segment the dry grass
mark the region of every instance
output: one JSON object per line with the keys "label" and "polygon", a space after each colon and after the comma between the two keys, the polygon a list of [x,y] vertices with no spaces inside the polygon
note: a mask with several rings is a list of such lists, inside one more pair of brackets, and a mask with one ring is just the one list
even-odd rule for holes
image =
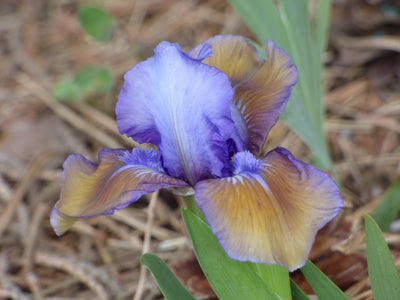
{"label": "dry grass", "polygon": [[[155,253],[171,264],[190,290],[199,297],[212,298],[212,293],[193,262],[193,254],[180,215],[180,199],[165,192],[144,198],[134,205],[111,216],[95,218],[77,223],[69,233],[59,238],[54,235],[49,223],[49,213],[59,196],[62,163],[69,153],[80,153],[94,161],[102,148],[130,148],[136,144],[118,134],[113,111],[124,72],[153,53],[152,49],[162,40],[178,42],[186,51],[215,34],[237,34],[255,38],[226,1],[155,0],[143,1],[45,1],[4,0],[0,6],[0,167],[0,299],[162,299],[161,295],[153,280],[139,264],[141,253],[149,251]],[[323,230],[317,239],[311,256],[320,267],[345,290],[352,299],[372,299],[365,263],[365,238],[362,222],[363,213],[372,212],[390,185],[400,175],[400,65],[399,18],[385,17],[377,7],[391,1],[369,1],[377,4],[368,4],[364,1],[337,2],[333,12],[330,46],[327,53],[325,78],[327,115],[326,128],[336,168],[342,182],[346,208],[340,217]],[[56,102],[50,92],[56,82],[71,75],[87,64],[107,65],[117,80],[112,94],[77,103]],[[86,37],[76,18],[77,9],[84,4],[98,4],[117,19],[117,27],[110,43],[99,44]],[[310,161],[311,155],[304,143],[282,122],[278,122],[270,137],[271,147],[279,145],[286,147],[299,158]],[[400,263],[399,234],[386,235],[398,267]],[[386,37],[377,41],[372,37],[378,29]],[[293,276],[311,294],[299,273]]]}

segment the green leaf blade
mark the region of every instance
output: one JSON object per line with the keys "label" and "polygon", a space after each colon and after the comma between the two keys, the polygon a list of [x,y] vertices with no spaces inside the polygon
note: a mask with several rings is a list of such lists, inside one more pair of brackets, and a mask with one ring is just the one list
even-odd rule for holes
{"label": "green leaf blade", "polygon": [[333,299],[338,300],[349,300],[349,298],[324,274],[310,261],[308,260],[306,264],[301,269],[302,272],[311,286],[313,290],[317,296],[319,300],[329,300]]}
{"label": "green leaf blade", "polygon": [[365,215],[365,222],[367,238],[367,254],[368,270],[371,282],[372,289],[375,300],[399,299],[400,291],[400,277],[393,260],[388,247],[380,230],[378,225],[371,216]]}
{"label": "green leaf blade", "polygon": [[81,25],[87,33],[91,37],[100,42],[106,42],[111,38],[113,30],[114,24],[114,19],[108,14],[102,10],[98,8],[94,7],[84,7],[79,10],[78,17]]}
{"label": "green leaf blade", "polygon": [[233,0],[229,0],[230,4],[236,9],[239,14],[262,43],[265,43],[265,38],[272,39],[280,47],[288,50],[289,42],[280,17],[279,12],[272,0],[255,0],[251,1]]}
{"label": "green leaf blade", "polygon": [[282,300],[292,300],[291,291],[291,287],[290,282],[289,273],[287,269],[277,264],[273,265],[269,265],[260,263],[252,263],[253,268],[267,286],[278,294]]}
{"label": "green leaf blade", "polygon": [[196,255],[201,266],[214,291],[220,300],[243,299],[281,299],[279,296],[268,288],[254,271],[251,263],[245,262],[241,262],[230,259],[223,248],[219,244],[218,240],[206,223],[187,209],[183,209],[182,212],[186,227],[192,240]]}
{"label": "green leaf blade", "polygon": [[52,93],[55,98],[60,101],[78,101],[81,95],[82,94],[81,89],[73,80],[63,80],[55,85],[53,89]]}
{"label": "green leaf blade", "polygon": [[56,99],[63,101],[74,101],[81,100],[83,98],[97,94],[103,94],[108,92],[112,89],[114,82],[112,74],[110,70],[106,68],[98,66],[86,66],[81,69],[74,77],[72,80],[66,80],[62,81],[55,86],[53,90],[53,94]]}
{"label": "green leaf blade", "polygon": [[155,279],[160,289],[164,296],[168,300],[196,300],[186,289],[176,277],[166,264],[160,258],[155,255],[150,253],[145,253],[141,259],[141,263],[147,267],[150,271]]}
{"label": "green leaf blade", "polygon": [[324,114],[322,86],[322,58],[326,40],[328,21],[323,19],[328,17],[331,2],[327,0],[317,1],[322,3],[318,8],[319,14],[316,25],[322,25],[322,29],[312,27],[307,0],[280,0],[276,1],[270,0],[254,0],[250,1],[228,0],[260,40],[264,43],[267,38],[275,41],[278,46],[286,50],[291,56],[294,63],[298,68],[299,81],[293,90],[291,97],[282,118],[293,130],[301,136],[313,152],[317,167],[323,169],[328,169],[334,172],[332,162],[327,145],[324,129]]}
{"label": "green leaf blade", "polygon": [[394,221],[400,209],[400,179],[395,181],[387,192],[383,200],[379,205],[376,210],[373,216],[376,221],[380,227],[382,231],[389,231],[390,224]]}
{"label": "green leaf blade", "polygon": [[291,289],[292,299],[295,300],[310,300],[310,299],[298,285],[292,280],[290,281]]}
{"label": "green leaf blade", "polygon": [[322,56],[324,52],[326,46],[330,21],[330,15],[332,3],[332,0],[321,0],[317,2],[317,14],[315,19],[315,23],[313,27],[315,30],[315,34],[316,44],[318,48],[318,52],[320,55],[320,61],[322,61]]}
{"label": "green leaf blade", "polygon": [[106,68],[98,66],[86,66],[79,71],[74,78],[74,81],[81,86],[83,92],[89,94],[95,93],[95,92],[99,93],[103,93],[107,92],[112,89],[113,83],[113,78],[110,70]]}

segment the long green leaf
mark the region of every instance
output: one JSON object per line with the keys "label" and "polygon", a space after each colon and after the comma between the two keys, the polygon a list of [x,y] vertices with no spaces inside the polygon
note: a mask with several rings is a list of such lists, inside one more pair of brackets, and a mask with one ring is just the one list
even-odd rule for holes
{"label": "long green leaf", "polygon": [[373,294],[375,300],[400,299],[400,277],[393,260],[388,247],[380,230],[378,225],[371,216],[365,215],[365,222],[367,238],[367,254],[368,268]]}
{"label": "long green leaf", "polygon": [[311,35],[311,31],[310,16],[308,10],[308,0],[299,0],[295,1],[289,0],[281,0],[277,2],[280,8],[280,14],[284,24],[290,45],[289,52],[293,58],[298,67],[299,85],[303,97],[302,101],[307,109],[312,122],[315,126],[322,124],[322,116],[321,112],[322,102],[320,90],[321,90],[321,80],[320,73],[315,69],[315,65],[321,63],[318,59],[317,53],[318,49],[314,46],[314,41]]}
{"label": "long green leaf", "polygon": [[[321,169],[328,169],[333,170],[333,166],[328,149],[324,134],[313,125],[310,118],[306,117],[309,113],[301,101],[300,90],[295,87],[292,92],[292,94],[285,110],[282,115],[282,119],[297,133],[298,133],[312,150],[314,155],[314,162],[317,167]],[[318,127],[322,129],[322,124]]]}
{"label": "long green leaf", "polygon": [[265,43],[266,38],[274,40],[277,45],[285,49],[289,49],[289,42],[278,10],[272,0],[251,0],[247,1],[239,0],[228,0],[231,4],[238,12],[258,38],[260,42]]}
{"label": "long green leaf", "polygon": [[322,55],[325,48],[330,4],[330,0],[319,0],[316,20],[314,28],[311,23],[307,0],[280,0],[276,1],[270,0],[251,0],[247,1],[237,0],[229,0],[234,7],[257,36],[262,43],[268,38],[274,40],[278,46],[288,51],[298,69],[299,81],[293,90],[292,96],[282,117],[289,126],[300,135],[313,151],[316,165],[320,168],[334,170],[329,153],[323,128],[324,112],[322,98]]}
{"label": "long green leaf", "polygon": [[192,240],[196,255],[205,275],[209,281],[213,289],[220,300],[243,299],[280,299],[276,294],[269,290],[258,275],[254,271],[250,263],[233,260],[229,258],[225,251],[220,245],[216,237],[212,232],[209,226],[204,221],[187,209],[183,209],[182,212],[186,227]]}
{"label": "long green leaf", "polygon": [[290,281],[291,289],[292,299],[295,300],[310,300],[310,299],[298,285],[292,280]]}
{"label": "long green leaf", "polygon": [[141,259],[141,263],[147,267],[150,271],[155,279],[160,289],[164,296],[168,300],[196,300],[186,289],[176,277],[166,264],[159,257],[155,255],[150,253],[145,253]]}
{"label": "long green leaf", "polygon": [[348,300],[349,299],[332,281],[315,266],[312,262],[308,260],[304,267],[301,268],[301,270],[317,296],[319,300],[333,300],[331,299],[339,300],[344,299]]}
{"label": "long green leaf", "polygon": [[373,216],[376,221],[379,225],[382,231],[389,231],[390,224],[396,217],[400,209],[400,179],[395,181],[387,192],[383,200],[377,208]]}
{"label": "long green leaf", "polygon": [[291,291],[291,287],[290,282],[289,273],[287,269],[279,265],[270,265],[259,263],[253,263],[252,266],[255,271],[269,288],[277,293],[282,300],[292,300]]}
{"label": "long green leaf", "polygon": [[320,55],[320,62],[323,58],[322,56],[324,52],[327,40],[328,35],[328,31],[330,20],[330,15],[332,0],[321,0],[317,2],[317,12],[313,28],[315,32],[316,44],[318,48],[318,52]]}

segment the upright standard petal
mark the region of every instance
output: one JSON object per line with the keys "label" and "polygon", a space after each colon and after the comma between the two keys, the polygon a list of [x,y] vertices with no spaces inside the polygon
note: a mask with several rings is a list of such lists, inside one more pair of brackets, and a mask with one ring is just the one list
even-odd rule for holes
{"label": "upright standard petal", "polygon": [[[228,75],[235,89],[234,102],[238,107],[246,123],[250,137],[251,145],[250,149],[257,156],[264,151],[263,146],[269,131],[274,125],[282,113],[286,105],[293,87],[297,81],[297,68],[292,64],[291,59],[287,52],[279,48],[271,41],[267,41],[266,49],[267,59],[266,61],[259,59],[255,47],[250,44],[247,40],[239,36],[216,36],[205,41],[204,44],[210,44],[212,47],[213,55],[205,59],[203,62],[216,67]],[[200,45],[192,50],[189,54],[196,57],[204,45]]]}
{"label": "upright standard petal", "polygon": [[294,158],[286,149],[278,148],[269,153],[266,157],[260,160],[255,158],[250,152],[240,152],[233,157],[232,162],[234,169],[234,173],[232,177],[202,181],[195,185],[195,199],[205,216],[211,228],[230,257],[237,260],[259,262],[271,264],[279,264],[292,271],[304,265],[317,231],[337,215],[343,204],[340,194],[336,185],[329,175]]}
{"label": "upright standard petal", "polygon": [[297,68],[292,64],[291,59],[287,52],[279,48],[271,41],[267,41],[266,49],[267,59],[248,81],[237,87],[235,92],[234,101],[239,108],[248,127],[251,143],[251,151],[257,156],[263,153],[265,141],[270,130],[274,125],[284,110],[291,93],[292,89],[297,82]]}
{"label": "upright standard petal", "polygon": [[[263,61],[259,60],[256,48],[251,44],[244,37],[228,35],[229,36],[216,36],[206,40],[203,44],[197,46],[189,52],[190,56],[198,59],[204,56],[204,49],[210,46],[213,54],[205,58],[203,62],[211,66],[216,67],[226,74],[231,82],[233,88],[235,89],[242,84],[248,81],[262,65]],[[237,152],[246,150],[251,147],[248,127],[236,103],[232,102],[231,111],[232,118],[235,123],[235,131],[232,139],[237,147]]]}
{"label": "upright standard petal", "polygon": [[213,55],[204,59],[203,62],[211,66],[215,66],[227,75],[234,87],[250,78],[258,69],[262,62],[258,58],[257,52],[256,48],[252,45],[242,36],[233,36],[230,35],[226,36],[216,36],[206,40],[203,44],[199,45],[189,52],[189,55],[197,59],[204,51],[200,51],[208,44],[211,45]]}
{"label": "upright standard petal", "polygon": [[183,187],[188,185],[183,181],[166,175],[161,166],[158,153],[153,150],[147,150],[135,149],[131,152],[119,149],[115,150],[106,149],[99,153],[99,165],[94,164],[80,155],[72,155],[64,162],[63,185],[60,199],[55,206],[51,214],[51,223],[56,233],[60,235],[67,231],[78,219],[102,215],[111,214],[117,209],[123,208],[137,200],[144,194],[150,193],[162,188],[177,187]]}
{"label": "upright standard petal", "polygon": [[227,141],[232,135],[234,128],[234,123],[231,117],[230,104],[233,96],[233,92],[228,77],[222,72],[216,68],[203,64],[200,60],[211,54],[209,47],[202,47],[200,59],[195,59],[182,52],[178,45],[163,42],[155,50],[155,56],[137,65],[125,75],[125,83],[120,94],[116,110],[118,125],[121,133],[126,134],[141,143],[154,143],[159,149],[162,156],[163,167],[171,176],[184,179],[193,185],[197,181],[205,178],[227,176],[229,160]]}

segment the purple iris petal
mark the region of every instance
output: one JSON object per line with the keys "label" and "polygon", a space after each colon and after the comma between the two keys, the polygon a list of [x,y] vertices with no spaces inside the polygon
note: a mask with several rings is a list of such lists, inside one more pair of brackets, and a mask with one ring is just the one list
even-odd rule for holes
{"label": "purple iris petal", "polygon": [[268,133],[283,112],[293,87],[297,81],[297,68],[292,64],[291,59],[287,52],[277,47],[273,41],[266,40],[266,54],[268,59],[264,61],[259,59],[256,48],[241,36],[216,36],[209,39],[189,52],[189,55],[196,58],[200,56],[205,45],[211,45],[213,54],[202,61],[211,66],[215,66],[228,76],[235,90],[233,102],[238,108],[240,116],[236,113],[232,115],[240,137],[248,136],[249,141],[245,141],[246,150],[251,150],[258,158],[266,154],[265,143]]}
{"label": "purple iris petal", "polygon": [[[198,59],[191,58],[180,49],[179,45],[162,42],[155,50],[155,55],[131,69],[125,76],[125,83],[120,94],[116,109],[117,119],[120,132],[127,135],[140,143],[152,143],[160,149],[164,169],[173,177],[184,179],[192,185],[201,179],[228,176],[229,166],[229,152],[227,144],[228,139],[238,140],[234,133],[234,122],[231,117],[231,102],[233,95],[231,84],[227,76],[216,68],[204,64]],[[202,52],[202,58],[211,54],[210,49],[207,45]]]}
{"label": "purple iris petal", "polygon": [[292,89],[297,81],[297,71],[288,54],[271,41],[267,41],[267,61],[260,61],[254,47],[244,37],[230,36],[217,36],[206,41],[188,54],[182,52],[179,45],[163,42],[156,47],[154,56],[132,68],[125,76],[125,83],[121,91],[116,110],[119,131],[141,143],[152,143],[159,149],[135,149],[131,152],[120,149],[107,149],[100,152],[98,165],[79,155],[71,155],[64,163],[62,194],[51,213],[51,223],[56,233],[61,235],[79,219],[108,214],[127,206],[143,195],[164,188],[174,188],[181,194],[192,193],[195,189],[195,199],[211,228],[230,257],[237,260],[280,264],[292,271],[305,263],[316,233],[322,226],[335,217],[343,205],[338,188],[329,175],[294,158],[286,149],[278,148],[265,155],[265,141],[269,131],[284,110]]}
{"label": "purple iris petal", "polygon": [[[203,43],[199,49],[197,57],[197,60],[201,61],[207,58],[212,56],[213,54],[212,50],[212,46],[211,45],[207,43]],[[189,54],[189,56],[190,56],[192,57],[193,56]]]}
{"label": "purple iris petal", "polygon": [[281,265],[292,271],[304,265],[317,231],[336,216],[343,206],[339,191],[334,181],[325,173],[308,164],[294,158],[291,153],[282,147],[271,151],[263,159],[258,159],[248,151],[238,153],[232,157],[232,177],[205,180],[198,182],[195,186],[195,198],[212,230],[219,240],[221,245],[231,258],[242,261],[249,261]]}
{"label": "purple iris petal", "polygon": [[124,208],[137,200],[143,195],[164,188],[178,188],[187,187],[187,182],[168,176],[161,166],[159,154],[153,149],[145,150],[136,148],[132,152],[120,149],[105,149],[99,153],[99,164],[95,164],[80,155],[72,155],[64,162],[64,171],[62,177],[63,187],[60,199],[55,206],[51,215],[51,223],[56,233],[60,235],[70,228],[79,218],[85,218],[102,215],[112,214],[115,210]]}

